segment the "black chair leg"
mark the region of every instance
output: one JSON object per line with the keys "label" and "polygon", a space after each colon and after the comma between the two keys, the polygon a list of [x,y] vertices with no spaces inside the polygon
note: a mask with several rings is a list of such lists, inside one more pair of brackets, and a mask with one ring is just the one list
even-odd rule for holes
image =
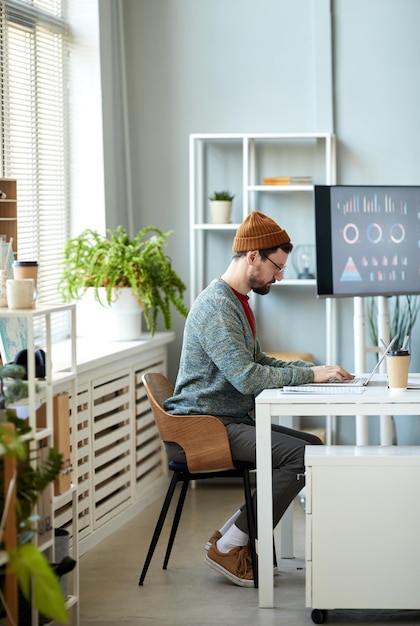
{"label": "black chair leg", "polygon": [[274,535],[273,538],[273,564],[276,569],[278,565],[277,558],[276,549]]}
{"label": "black chair leg", "polygon": [[168,511],[178,480],[179,474],[178,472],[174,472],[161,510],[154,532],[140,577],[138,585],[142,586],[145,578],[152,558],[164,524]]}
{"label": "black chair leg", "polygon": [[174,515],[173,522],[167,548],[163,565],[163,569],[167,569],[167,565],[169,561],[170,555],[177,531],[183,508],[185,500],[189,485],[189,478],[184,478],[182,488],[180,493],[176,510]]}
{"label": "black chair leg", "polygon": [[247,512],[247,518],[252,565],[254,578],[254,587],[258,589],[258,566],[256,552],[256,547],[255,543],[256,539],[256,527],[253,508],[252,499],[250,477],[249,470],[245,468],[243,477],[244,483],[245,501]]}

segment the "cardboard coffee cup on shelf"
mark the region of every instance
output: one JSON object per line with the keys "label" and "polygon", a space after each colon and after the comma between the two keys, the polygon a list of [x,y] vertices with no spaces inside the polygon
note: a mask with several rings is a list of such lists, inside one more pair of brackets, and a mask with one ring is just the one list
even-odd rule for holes
{"label": "cardboard coffee cup on shelf", "polygon": [[388,384],[389,390],[394,393],[407,391],[408,375],[410,358],[410,354],[408,350],[395,350],[387,352],[386,357]]}
{"label": "cardboard coffee cup on shelf", "polygon": [[16,279],[20,279],[31,278],[34,280],[35,288],[37,287],[38,267],[38,261],[17,261],[19,260],[13,262],[13,277]]}

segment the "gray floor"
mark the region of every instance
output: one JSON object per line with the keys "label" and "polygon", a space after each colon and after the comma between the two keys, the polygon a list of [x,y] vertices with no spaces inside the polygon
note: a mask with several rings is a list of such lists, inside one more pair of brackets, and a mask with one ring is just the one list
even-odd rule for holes
{"label": "gray floor", "polygon": [[[258,609],[258,590],[234,586],[204,563],[204,544],[209,537],[242,503],[242,489],[234,484],[200,483],[196,489],[190,490],[169,565],[166,571],[161,569],[169,528],[164,529],[143,587],[138,586],[138,579],[161,504],[157,502],[81,558],[80,567],[80,626],[96,625],[108,626],[120,624],[124,626],[152,625],[157,626],[209,626],[227,624],[234,626],[258,625],[271,626],[282,624],[301,626],[312,624],[310,609],[305,607],[304,534],[304,513],[299,501],[295,507],[295,559],[279,560],[280,575],[275,579],[275,609]],[[327,623],[344,625],[391,624],[395,626],[420,623],[420,611],[334,611],[328,613]]]}

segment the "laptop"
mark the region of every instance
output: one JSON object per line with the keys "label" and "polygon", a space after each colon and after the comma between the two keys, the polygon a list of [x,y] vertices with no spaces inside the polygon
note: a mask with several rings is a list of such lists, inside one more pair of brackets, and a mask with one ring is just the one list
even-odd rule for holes
{"label": "laptop", "polygon": [[393,346],[399,335],[396,335],[390,342],[386,347],[370,374],[366,377],[355,377],[354,379],[345,381],[332,381],[320,383],[309,383],[312,385],[320,385],[328,387],[350,386],[363,387],[368,385],[372,378],[375,373],[385,358],[387,353]]}

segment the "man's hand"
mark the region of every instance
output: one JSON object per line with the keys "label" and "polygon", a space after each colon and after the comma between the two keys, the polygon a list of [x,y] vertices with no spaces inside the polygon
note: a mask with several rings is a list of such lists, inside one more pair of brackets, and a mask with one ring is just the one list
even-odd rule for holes
{"label": "man's hand", "polygon": [[316,366],[310,367],[314,373],[314,383],[333,382],[341,382],[347,380],[354,380],[354,375],[350,373],[340,366],[336,365],[327,365],[323,366]]}

